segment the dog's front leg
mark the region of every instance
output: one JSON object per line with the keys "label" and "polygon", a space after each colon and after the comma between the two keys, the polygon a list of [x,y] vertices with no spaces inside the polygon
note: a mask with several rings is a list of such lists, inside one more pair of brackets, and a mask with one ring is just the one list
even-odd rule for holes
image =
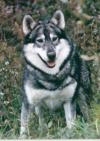
{"label": "dog's front leg", "polygon": [[71,101],[67,101],[64,105],[64,108],[66,121],[67,126],[69,129],[73,127],[76,116],[76,109],[74,105],[72,105]]}
{"label": "dog's front leg", "polygon": [[47,129],[47,126],[45,122],[44,123],[43,111],[40,106],[36,106],[35,109],[35,111],[39,119],[39,127],[42,133],[43,132]]}
{"label": "dog's front leg", "polygon": [[30,113],[30,108],[28,104],[25,104],[23,101],[21,111],[21,123],[20,134],[20,138],[25,138],[29,135],[28,124]]}

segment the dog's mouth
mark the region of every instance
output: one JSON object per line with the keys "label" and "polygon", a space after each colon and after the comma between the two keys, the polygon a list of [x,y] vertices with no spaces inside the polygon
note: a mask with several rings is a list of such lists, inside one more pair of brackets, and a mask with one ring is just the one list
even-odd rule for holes
{"label": "dog's mouth", "polygon": [[56,60],[51,60],[47,61],[43,60],[41,56],[38,54],[40,58],[46,65],[46,66],[50,68],[54,68],[56,64],[55,61]]}
{"label": "dog's mouth", "polygon": [[48,67],[51,68],[55,67],[55,61],[50,61],[46,62]]}

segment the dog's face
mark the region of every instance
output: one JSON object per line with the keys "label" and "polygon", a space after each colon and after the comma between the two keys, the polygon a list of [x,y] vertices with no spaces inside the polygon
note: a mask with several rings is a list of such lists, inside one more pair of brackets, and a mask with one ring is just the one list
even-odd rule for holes
{"label": "dog's face", "polygon": [[63,30],[65,26],[65,22],[63,13],[60,11],[56,11],[50,21],[46,22],[44,22],[40,21],[36,23],[32,18],[31,16],[27,15],[24,17],[23,22],[23,32],[25,33],[26,37],[25,36],[24,53],[25,57],[29,63],[30,63],[39,69],[47,73],[51,74],[55,74],[59,72],[60,67],[64,61],[66,59],[67,59],[71,51],[71,48],[68,42],[65,37]]}

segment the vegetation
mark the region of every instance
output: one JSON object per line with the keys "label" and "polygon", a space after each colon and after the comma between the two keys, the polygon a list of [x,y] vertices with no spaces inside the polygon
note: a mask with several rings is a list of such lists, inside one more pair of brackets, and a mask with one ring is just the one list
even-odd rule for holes
{"label": "vegetation", "polygon": [[48,131],[43,136],[38,130],[38,120],[35,114],[32,115],[31,125],[29,123],[30,131],[30,138],[57,139],[71,139],[75,138],[80,139],[80,138],[87,139],[100,139],[100,1],[98,0],[71,0],[65,4],[59,0],[33,0],[24,2],[24,4],[22,0],[17,0],[17,2],[13,0],[12,1],[8,0],[1,0],[0,3],[0,139],[16,139],[19,135],[20,119],[21,101],[22,75],[24,67],[23,66],[22,48],[23,44],[23,35],[21,27],[22,17],[27,13],[31,14],[36,20],[39,17],[43,18],[45,17],[49,17],[56,9],[60,9],[64,12],[66,21],[66,31],[74,41],[76,43],[81,54],[86,56],[82,56],[87,62],[89,66],[91,73],[91,78],[92,82],[91,86],[93,93],[92,107],[90,110],[92,119],[89,123],[85,123],[83,119],[82,122],[78,116],[75,127],[71,130],[68,130],[65,126],[65,120],[63,114],[63,110],[62,112],[58,112],[51,114],[46,111],[45,118],[48,124]]}

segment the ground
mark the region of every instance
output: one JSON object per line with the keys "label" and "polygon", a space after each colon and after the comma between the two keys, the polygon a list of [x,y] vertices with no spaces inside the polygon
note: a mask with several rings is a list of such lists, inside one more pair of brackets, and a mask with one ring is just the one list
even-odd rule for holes
{"label": "ground", "polygon": [[[57,9],[61,9],[64,12],[66,21],[66,31],[77,45],[81,55],[86,55],[82,56],[87,62],[88,65],[91,72],[91,82],[92,80],[91,86],[93,93],[92,108],[90,109],[91,113],[91,119],[89,123],[85,123],[84,120],[80,121],[80,117],[77,118],[76,125],[72,130],[68,130],[65,126],[65,120],[63,116],[63,112],[59,112],[53,113],[53,115],[48,112],[45,113],[46,120],[48,124],[48,130],[46,134],[42,135],[38,131],[38,121],[36,116],[34,113],[31,117],[32,121],[29,125],[30,129],[30,138],[57,139],[81,139],[79,138],[86,139],[100,139],[100,1],[98,0],[95,3],[95,0],[80,0],[82,1],[74,0],[76,1],[70,0],[69,3],[64,4],[58,0],[48,0],[44,2],[40,0],[35,1],[35,0],[29,2],[29,1],[23,4],[21,0],[17,3],[13,0],[13,2],[0,0],[0,6],[0,62],[0,139],[14,139],[18,138],[19,134],[20,120],[21,102],[22,82],[22,76],[24,67],[23,66],[24,63],[22,54],[23,42],[23,35],[22,31],[21,26],[22,19],[26,12],[32,14],[33,18],[37,20],[39,17],[43,18],[53,14],[52,13]],[[81,9],[77,10],[77,6]],[[80,10],[83,11],[80,13]]]}

